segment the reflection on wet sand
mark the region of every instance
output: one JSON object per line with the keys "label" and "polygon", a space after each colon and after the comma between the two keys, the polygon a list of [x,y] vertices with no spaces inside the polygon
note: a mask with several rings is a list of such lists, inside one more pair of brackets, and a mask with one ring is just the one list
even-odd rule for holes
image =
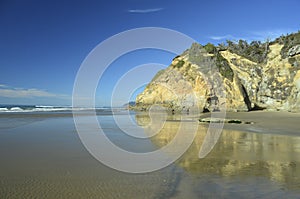
{"label": "reflection on wet sand", "polygon": [[[255,133],[249,133],[232,130],[223,130],[223,133],[211,152],[203,160],[197,157],[207,131],[207,125],[199,124],[196,136],[191,146],[181,158],[175,163],[185,170],[191,175],[195,177],[209,174],[224,177],[237,177],[245,179],[249,177],[263,177],[280,184],[282,187],[295,190],[300,190],[300,137]],[[168,116],[168,119],[157,135],[152,137],[151,141],[159,148],[170,142],[175,136],[180,125],[182,125],[182,116]],[[148,125],[151,120],[148,115],[136,115],[136,120],[139,125],[147,126],[144,132],[151,131],[152,125]],[[188,119],[183,121],[189,123]],[[188,128],[186,133],[189,133]]]}
{"label": "reflection on wet sand", "polygon": [[[162,125],[161,120],[165,118],[155,114],[152,121],[148,115],[136,114],[136,123],[144,128],[144,132],[153,135],[149,141],[139,143],[128,136],[122,135],[122,131],[115,125],[112,116],[107,115],[97,117],[113,142],[139,152],[141,149],[148,151],[165,145],[173,139],[180,128],[184,134],[192,134],[191,130],[197,125],[196,135],[193,143],[183,156],[173,164],[161,170],[143,174],[129,174],[120,172],[107,167],[95,160],[87,151],[81,143],[76,132],[72,117],[62,117],[46,118],[32,122],[31,118],[22,117],[26,124],[19,126],[19,118],[10,117],[10,123],[17,125],[12,128],[1,129],[0,138],[0,156],[1,160],[0,169],[0,198],[173,198],[299,198],[300,190],[299,168],[300,160],[300,137],[279,135],[247,133],[225,130],[211,152],[203,159],[197,158],[207,130],[206,126],[199,124],[192,115],[168,115],[166,123]],[[187,140],[183,138],[174,143],[179,147]],[[127,129],[133,129],[134,125],[128,124]],[[177,149],[166,151],[171,155]],[[158,134],[152,134],[158,129]]]}
{"label": "reflection on wet sand", "polygon": [[[97,161],[89,154],[81,143],[75,131],[72,117],[56,118],[41,120],[20,126],[16,122],[10,121],[18,126],[9,129],[1,130],[0,137],[0,156],[1,160],[0,169],[0,198],[88,198],[98,198],[113,199],[118,198],[122,199],[127,198],[167,198],[173,193],[177,178],[173,171],[175,167],[169,167],[159,171],[155,172],[136,175],[124,173],[114,170],[103,165]],[[107,125],[112,128],[114,132],[118,132],[117,128],[110,124],[111,117],[107,117]],[[124,138],[122,141],[127,142]]]}

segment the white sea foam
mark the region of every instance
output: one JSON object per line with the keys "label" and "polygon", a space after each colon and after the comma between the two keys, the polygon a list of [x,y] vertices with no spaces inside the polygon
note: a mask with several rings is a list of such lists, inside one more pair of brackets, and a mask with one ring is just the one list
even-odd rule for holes
{"label": "white sea foam", "polygon": [[55,106],[41,105],[37,105],[34,107],[39,108],[54,108]]}
{"label": "white sea foam", "polygon": [[70,108],[59,108],[51,107],[53,108],[48,107],[50,108],[35,108],[29,111],[35,112],[39,112],[52,111],[69,111],[73,110]]}
{"label": "white sea foam", "polygon": [[0,108],[0,112],[5,112],[9,110],[6,108]]}
{"label": "white sea foam", "polygon": [[22,108],[18,107],[14,107],[10,108],[10,111],[13,112],[21,112],[24,110]]}
{"label": "white sea foam", "polygon": [[1,105],[0,108],[0,113],[11,112],[56,112],[65,112],[76,111],[92,111],[94,110],[106,112],[112,111],[117,112],[124,111],[125,109],[121,107],[116,108],[118,107],[113,108],[109,107],[98,107],[94,108],[88,107],[80,107],[64,106],[60,106],[40,105],[30,106],[26,105]]}

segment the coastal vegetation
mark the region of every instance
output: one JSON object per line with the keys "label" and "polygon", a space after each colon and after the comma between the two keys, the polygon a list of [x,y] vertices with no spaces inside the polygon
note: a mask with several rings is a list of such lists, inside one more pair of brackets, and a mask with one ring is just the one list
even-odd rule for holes
{"label": "coastal vegetation", "polygon": [[[153,104],[159,104],[172,110],[182,111],[183,110],[189,110],[196,104],[200,110],[210,110],[208,111],[220,110],[220,104],[226,100],[227,111],[242,111],[265,110],[285,111],[300,112],[300,101],[298,93],[300,93],[300,32],[285,35],[278,38],[273,41],[267,40],[263,42],[259,41],[251,41],[250,43],[244,40],[240,40],[236,42],[228,40],[226,44],[215,45],[211,43],[204,45],[193,43],[191,47],[179,55],[174,58],[170,66],[164,70],[158,72],[142,93],[138,95],[136,100],[137,108],[145,110]],[[189,89],[186,89],[187,83],[192,86],[195,95],[198,103],[192,102]],[[211,97],[218,99],[214,104],[210,102]],[[226,99],[222,99],[221,92],[226,93]],[[166,91],[163,87],[168,87],[170,90]],[[162,82],[164,86],[158,86]]]}

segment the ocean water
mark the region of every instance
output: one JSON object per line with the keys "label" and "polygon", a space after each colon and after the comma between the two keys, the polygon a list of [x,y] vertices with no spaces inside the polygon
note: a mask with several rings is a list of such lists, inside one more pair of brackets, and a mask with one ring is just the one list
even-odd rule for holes
{"label": "ocean water", "polygon": [[[4,104],[0,104],[0,113],[17,113],[36,112],[70,112],[74,110],[77,111],[93,110],[94,109],[98,111],[109,111],[112,109],[109,107],[105,107],[87,108],[83,108],[81,107],[75,108],[71,106],[59,106],[39,105],[24,105]],[[120,108],[116,108],[114,109],[118,109]]]}
{"label": "ocean water", "polygon": [[[202,160],[197,157],[207,131],[207,126],[200,124],[194,141],[188,150],[174,163],[160,170],[142,174],[131,174],[117,171],[102,164],[90,155],[81,142],[75,128],[74,121],[69,111],[53,111],[9,112],[0,113],[0,198],[156,198],[300,198],[300,137],[294,136],[257,133],[250,133],[233,130],[223,130],[221,137],[209,155]],[[175,115],[170,115],[157,134],[147,139],[135,139],[123,133],[116,123],[114,118],[118,118],[119,122],[127,122],[127,110],[118,110],[113,117],[112,111],[97,110],[97,118],[109,139],[118,146],[129,151],[140,152],[153,151],[171,142],[181,124],[181,116]],[[138,126],[146,135],[154,125],[149,115],[130,112],[133,123],[127,123],[126,129],[133,130]],[[90,116],[86,109],[81,116],[88,120]]]}

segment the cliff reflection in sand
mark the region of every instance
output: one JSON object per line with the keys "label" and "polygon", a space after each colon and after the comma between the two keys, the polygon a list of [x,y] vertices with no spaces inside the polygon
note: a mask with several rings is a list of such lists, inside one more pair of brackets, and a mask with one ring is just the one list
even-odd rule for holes
{"label": "cliff reflection in sand", "polygon": [[[198,123],[199,127],[195,139],[190,147],[180,159],[176,161],[177,165],[182,168],[195,177],[205,175],[218,175],[224,177],[239,177],[243,178],[254,177],[263,177],[281,184],[287,188],[296,189],[300,189],[300,137],[278,135],[257,133],[250,133],[233,130],[228,130],[224,129],[220,138],[211,152],[203,159],[198,159],[198,154],[204,139],[207,132],[207,125]],[[151,137],[151,141],[159,148],[166,145],[174,138],[181,123],[191,123],[187,120],[181,121],[182,115],[168,115],[167,120],[159,132],[155,136]],[[155,124],[151,124],[151,118],[146,114],[137,114],[136,117],[137,124],[145,127],[145,132],[151,132],[151,128],[155,128]],[[190,133],[187,128],[186,134]]]}

